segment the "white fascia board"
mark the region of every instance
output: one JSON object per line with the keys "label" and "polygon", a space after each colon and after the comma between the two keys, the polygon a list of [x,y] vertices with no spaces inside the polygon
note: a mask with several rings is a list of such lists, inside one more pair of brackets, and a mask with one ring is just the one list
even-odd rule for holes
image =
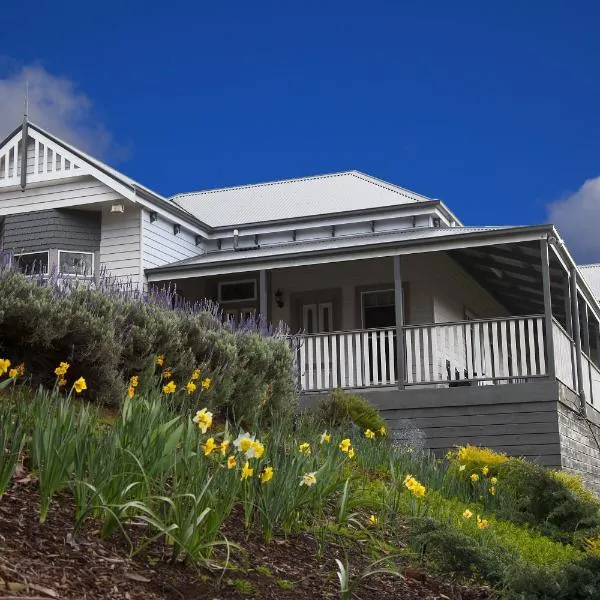
{"label": "white fascia board", "polygon": [[173,271],[167,274],[160,273],[147,273],[148,281],[152,282],[245,272],[264,269],[277,269],[366,259],[418,254],[490,245],[533,241],[543,239],[547,234],[538,232],[525,232],[511,236],[501,236],[483,239],[479,238],[462,239],[458,236],[449,236],[445,239],[437,238],[435,243],[424,244],[428,238],[410,240],[415,243],[397,248],[383,247],[359,247],[347,248],[345,252],[328,253],[327,251],[310,253],[281,253],[241,262],[242,257],[235,255],[213,263],[200,264],[181,271]]}
{"label": "white fascia board", "polygon": [[[219,227],[219,231],[212,232],[208,235],[208,239],[226,238],[234,229],[238,229],[241,235],[263,235],[273,233],[280,233],[311,229],[316,229],[350,224],[375,222],[397,218],[409,219],[414,216],[435,215],[437,211],[435,206],[420,207],[415,202],[415,210],[408,210],[391,206],[389,212],[383,209],[371,214],[364,212],[354,215],[350,214],[342,216],[327,215],[320,219],[301,221],[296,223],[292,220],[277,223],[255,224],[247,226],[242,224],[229,227]],[[414,206],[410,204],[403,207]]]}

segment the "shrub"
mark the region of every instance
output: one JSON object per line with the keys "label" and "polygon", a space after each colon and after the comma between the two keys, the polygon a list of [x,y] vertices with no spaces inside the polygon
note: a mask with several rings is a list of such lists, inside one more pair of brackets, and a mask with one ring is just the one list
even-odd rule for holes
{"label": "shrub", "polygon": [[385,426],[385,422],[377,410],[364,398],[358,395],[350,393],[345,393],[340,387],[332,392],[330,396],[321,401],[319,408],[319,419],[329,427],[340,427],[350,423],[355,425],[362,430],[369,429],[376,432]]}
{"label": "shrub", "polygon": [[[115,406],[124,398],[129,376],[141,374],[145,386],[152,386],[156,355],[162,354],[180,389],[186,384],[193,370],[199,368],[217,384],[203,399],[230,418],[270,420],[275,413],[290,412],[294,406],[296,393],[293,372],[293,358],[288,339],[279,331],[259,331],[259,323],[252,330],[246,322],[244,331],[222,324],[218,311],[210,304],[172,306],[174,299],[169,293],[153,292],[143,296],[104,280],[92,283],[29,278],[10,270],[0,270],[0,355],[9,356],[14,363],[25,361],[28,370],[38,382],[50,385],[54,380],[54,369],[61,360],[70,362],[69,378],[86,377],[90,396],[105,404]],[[183,402],[188,396],[179,393],[176,398]]]}
{"label": "shrub", "polygon": [[499,467],[509,459],[505,454],[496,452],[488,448],[468,445],[467,446],[454,448],[448,452],[447,457],[452,463],[456,467],[465,465],[463,472],[465,477],[468,477],[471,473],[476,472],[480,473],[483,469],[487,467],[489,476],[496,476],[498,472]]}
{"label": "shrub", "polygon": [[535,527],[544,533],[556,539],[567,542],[572,542],[577,531],[585,535],[600,528],[600,516],[598,502],[574,491],[566,483],[563,478],[541,466],[523,459],[511,459],[501,465],[498,476],[502,483],[503,493],[513,496],[513,509],[515,513],[509,517]]}

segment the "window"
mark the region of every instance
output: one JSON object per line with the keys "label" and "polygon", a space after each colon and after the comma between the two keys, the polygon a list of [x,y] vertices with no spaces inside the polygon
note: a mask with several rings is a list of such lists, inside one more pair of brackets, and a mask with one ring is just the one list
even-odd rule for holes
{"label": "window", "polygon": [[93,253],[85,252],[80,252],[62,251],[58,250],[59,260],[59,273],[68,275],[85,276],[89,277],[93,275],[94,259]]}
{"label": "window", "polygon": [[223,303],[243,301],[251,301],[256,300],[256,280],[240,280],[242,281],[228,282],[223,282],[219,283],[219,302]]}
{"label": "window", "polygon": [[378,290],[362,292],[363,323],[363,327],[368,329],[394,326],[396,321],[395,316],[395,294],[392,288],[387,290]]}
{"label": "window", "polygon": [[13,256],[14,261],[13,263],[16,268],[23,273],[30,275],[41,274],[48,274],[49,256],[49,252],[26,253],[15,255]]}

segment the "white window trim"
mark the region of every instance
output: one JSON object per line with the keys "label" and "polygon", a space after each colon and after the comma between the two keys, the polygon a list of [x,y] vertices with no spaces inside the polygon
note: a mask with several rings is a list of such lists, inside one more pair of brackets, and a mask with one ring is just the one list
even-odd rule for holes
{"label": "white window trim", "polygon": [[[62,250],[58,249],[58,261],[57,268],[60,275],[67,277],[76,277],[89,278],[94,276],[95,272],[95,254],[94,252],[75,250]],[[90,274],[84,275],[65,273],[61,273],[60,268],[61,260],[60,262],[61,253],[65,253],[89,255],[92,257],[92,270]]]}
{"label": "white window trim", "polygon": [[[50,252],[42,250],[43,251],[27,252],[23,252],[18,254],[14,253],[12,255],[12,263],[18,262],[17,259],[23,256],[42,254],[46,254],[47,258],[47,271],[41,275],[47,275],[50,271]],[[40,274],[35,273],[33,274],[28,274],[28,276],[34,276]]]}
{"label": "white window trim", "polygon": [[[364,290],[360,292],[361,296],[360,308],[361,312],[361,328],[365,330],[365,310],[364,297],[369,294],[391,292],[395,294],[395,288],[379,288],[381,289]],[[394,306],[394,304],[390,304],[388,305],[381,305],[384,306]]]}
{"label": "white window trim", "polygon": [[[245,279],[243,280],[235,280],[223,281],[218,283],[218,298],[220,304],[228,304],[240,302],[245,302],[256,301],[257,297],[257,287],[255,279]],[[254,294],[252,297],[236,299],[234,300],[222,300],[222,287],[227,285],[244,284],[247,283],[253,283]]]}

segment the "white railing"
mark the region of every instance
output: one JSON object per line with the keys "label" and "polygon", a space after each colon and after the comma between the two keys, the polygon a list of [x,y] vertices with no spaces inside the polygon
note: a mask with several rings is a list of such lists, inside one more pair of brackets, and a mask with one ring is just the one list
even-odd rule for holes
{"label": "white railing", "polygon": [[490,319],[405,327],[406,366],[406,384],[431,384],[445,382],[503,382],[524,380],[528,378],[546,375],[544,320],[542,316]]}
{"label": "white railing", "polygon": [[554,318],[553,323],[553,335],[555,362],[556,377],[573,391],[577,391],[577,373],[575,367],[575,341]]}
{"label": "white railing", "polygon": [[600,370],[589,356],[584,352],[582,352],[582,381],[585,397],[588,403],[597,406],[600,402]]}
{"label": "white railing", "polygon": [[363,330],[310,335],[303,336],[298,349],[300,370],[299,374],[301,389],[311,391],[333,389],[337,387],[352,388],[392,385],[396,383],[396,340],[395,327],[375,330]]}

